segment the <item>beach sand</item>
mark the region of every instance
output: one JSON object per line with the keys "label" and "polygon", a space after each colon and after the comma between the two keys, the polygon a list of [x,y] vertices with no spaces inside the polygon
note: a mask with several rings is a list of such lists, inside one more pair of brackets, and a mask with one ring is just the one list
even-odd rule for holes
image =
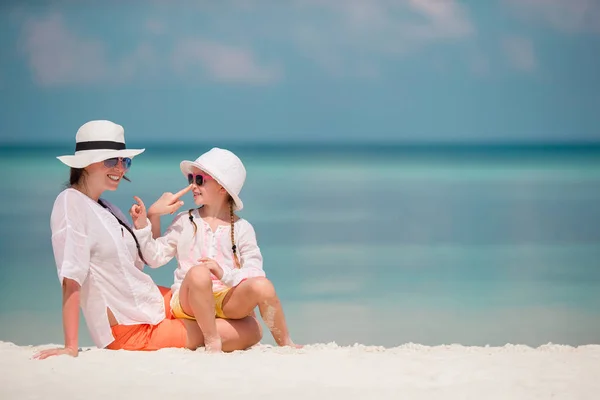
{"label": "beach sand", "polygon": [[518,345],[507,345],[500,347],[469,347],[453,345],[431,347],[413,344],[390,348],[357,345],[344,347],[332,343],[311,345],[299,350],[260,345],[246,351],[217,355],[180,349],[166,349],[155,352],[130,352],[85,348],[76,359],[64,356],[35,361],[30,357],[38,350],[55,346],[20,346],[0,341],[0,399],[130,399],[281,399],[365,399],[370,398],[401,399],[600,399],[600,344],[575,347],[549,344],[535,348]]}

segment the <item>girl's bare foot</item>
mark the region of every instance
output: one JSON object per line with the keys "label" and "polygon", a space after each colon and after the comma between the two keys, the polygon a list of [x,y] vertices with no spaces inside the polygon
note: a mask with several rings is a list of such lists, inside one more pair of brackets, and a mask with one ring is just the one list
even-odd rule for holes
{"label": "girl's bare foot", "polygon": [[222,351],[222,343],[220,337],[217,337],[217,338],[209,340],[210,339],[205,339],[205,351],[209,353],[221,353]]}
{"label": "girl's bare foot", "polygon": [[298,349],[300,349],[304,347],[304,345],[297,344],[293,343],[290,339],[286,340],[281,346],[292,347]]}

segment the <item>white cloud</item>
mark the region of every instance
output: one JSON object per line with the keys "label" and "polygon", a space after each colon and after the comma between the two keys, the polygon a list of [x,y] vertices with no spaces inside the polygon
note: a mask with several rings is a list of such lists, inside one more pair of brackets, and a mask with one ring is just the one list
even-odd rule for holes
{"label": "white cloud", "polygon": [[502,43],[502,47],[508,59],[510,65],[515,69],[527,72],[533,71],[536,67],[536,58],[532,41],[526,38],[515,36],[511,36],[503,39]]}
{"label": "white cloud", "polygon": [[[29,19],[24,25],[21,42],[35,81],[42,86],[55,86],[81,84],[120,83],[163,76],[178,79],[207,80],[223,83],[266,85],[281,81],[284,76],[283,65],[276,60],[265,61],[259,57],[245,41],[246,32],[269,32],[269,37],[281,43],[281,39],[332,76],[345,77],[350,76],[370,79],[379,77],[384,61],[432,44],[460,40],[473,36],[474,29],[464,8],[457,1],[423,0],[305,0],[292,3],[291,9],[286,9],[286,15],[293,15],[292,21],[284,19],[264,26],[254,20],[249,27],[228,20],[233,27],[228,29],[231,37],[226,43],[187,34],[178,35],[179,28],[167,24],[165,19],[158,17],[142,19],[142,37],[125,56],[115,56],[108,44],[96,37],[83,35],[73,30],[61,14],[53,14]],[[260,13],[265,7],[257,1],[232,0],[227,3],[237,10]],[[220,9],[210,2],[198,2],[193,9],[202,11]]]}
{"label": "white cloud", "polygon": [[406,53],[430,44],[458,40],[470,37],[475,30],[464,8],[453,0],[444,1],[434,0],[308,0],[298,2],[297,7],[301,11],[321,9],[324,17],[298,23],[294,29],[295,42],[307,56],[325,69],[335,75],[377,76],[378,72],[378,61],[387,56],[393,56]]}
{"label": "white cloud", "polygon": [[96,82],[106,80],[109,70],[105,48],[101,41],[87,38],[78,37],[68,30],[60,14],[51,14],[43,18],[30,19],[24,24],[22,40],[23,50],[27,57],[36,82],[44,86],[50,86]]}
{"label": "white cloud", "polygon": [[[167,50],[167,57],[161,55],[156,47],[150,40],[144,39],[131,51],[119,58],[109,58],[106,44],[101,40],[80,35],[69,28],[61,14],[53,13],[43,17],[31,18],[24,23],[20,43],[36,83],[42,86],[64,86],[80,84],[120,83],[149,78],[155,78],[161,74],[171,77],[172,67],[182,79],[193,78],[206,79],[218,82],[259,84],[267,84],[278,81],[284,75],[279,65],[263,65],[257,61],[257,57],[251,49],[198,39],[186,39],[172,42],[173,48]],[[163,35],[166,31],[166,26],[159,20],[147,20],[145,30],[152,35]]]}
{"label": "white cloud", "polygon": [[142,42],[134,50],[117,62],[116,67],[116,76],[120,76],[122,80],[131,81],[134,79],[156,78],[164,68],[160,62],[160,56],[152,44],[148,42]]}
{"label": "white cloud", "polygon": [[503,0],[510,7],[521,17],[530,21],[541,21],[559,30],[572,33],[593,33],[600,34],[600,2],[597,0]]}
{"label": "white cloud", "polygon": [[276,65],[265,65],[258,62],[254,53],[248,48],[232,46],[196,38],[191,38],[178,41],[172,55],[172,62],[175,71],[188,76],[191,68],[192,72],[198,68],[211,79],[218,82],[223,82],[257,84],[266,84],[278,81],[282,78],[282,68]]}

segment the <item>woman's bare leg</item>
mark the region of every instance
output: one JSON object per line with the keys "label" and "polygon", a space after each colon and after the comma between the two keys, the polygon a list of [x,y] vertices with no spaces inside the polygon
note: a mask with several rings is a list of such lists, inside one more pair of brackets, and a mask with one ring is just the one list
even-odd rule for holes
{"label": "woman's bare leg", "polygon": [[[248,316],[241,319],[234,320],[217,318],[216,321],[217,330],[222,342],[222,351],[229,352],[239,350],[244,350],[258,343],[262,337],[262,327],[256,318],[252,316]],[[197,323],[191,320],[183,320],[187,331],[188,339],[187,348],[194,350],[204,345],[204,337]]]}
{"label": "woman's bare leg", "polygon": [[206,351],[211,352],[222,352],[222,342],[217,330],[215,315],[215,302],[212,289],[212,282],[210,272],[207,268],[201,267],[193,267],[187,273],[182,283],[179,293],[179,301],[184,312],[190,316],[194,316],[203,336]]}
{"label": "woman's bare leg", "polygon": [[258,277],[246,280],[233,289],[229,291],[223,302],[223,312],[227,317],[232,319],[243,318],[251,314],[256,306],[258,305],[261,316],[271,333],[277,344],[281,346],[303,347],[293,343],[289,333],[280,301],[271,282],[267,278]]}

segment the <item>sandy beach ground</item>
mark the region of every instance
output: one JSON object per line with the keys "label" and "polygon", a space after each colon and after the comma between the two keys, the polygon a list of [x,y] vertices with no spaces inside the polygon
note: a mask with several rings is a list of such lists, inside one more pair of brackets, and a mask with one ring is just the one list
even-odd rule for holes
{"label": "sandy beach ground", "polygon": [[54,345],[24,347],[0,341],[0,399],[109,399],[171,399],[182,398],[209,399],[364,399],[368,398],[407,399],[600,399],[600,344],[575,347],[549,344],[535,348],[518,345],[508,345],[500,347],[469,347],[454,345],[432,347],[410,344],[389,348],[356,345],[343,348],[333,343],[310,345],[300,350],[260,345],[246,351],[227,354],[207,354],[201,350],[194,352],[181,349],[167,349],[155,352],[133,352],[101,350],[87,347],[77,358],[56,357],[41,361],[30,358],[37,351]]}

